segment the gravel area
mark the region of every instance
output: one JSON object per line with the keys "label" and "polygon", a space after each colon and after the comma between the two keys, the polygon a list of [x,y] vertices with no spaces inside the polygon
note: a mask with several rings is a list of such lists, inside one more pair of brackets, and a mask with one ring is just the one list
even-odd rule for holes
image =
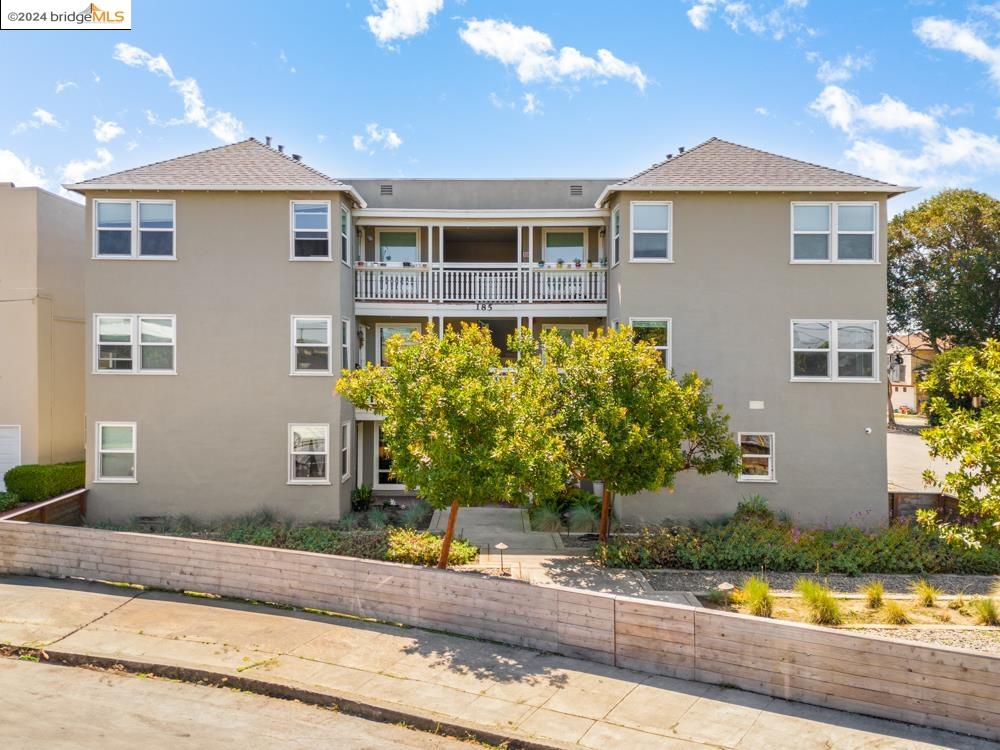
{"label": "gravel area", "polygon": [[[909,594],[909,584],[922,576],[893,574],[881,575],[863,575],[852,577],[840,574],[818,575],[803,573],[787,573],[765,572],[764,576],[773,590],[779,592],[792,590],[795,580],[804,576],[820,581],[837,593],[856,593],[859,587],[873,580],[881,580],[888,594]],[[685,591],[704,593],[723,583],[737,585],[754,573],[749,571],[646,570],[641,572],[655,591]],[[964,594],[969,595],[986,594],[995,586],[1000,586],[1000,576],[986,576],[939,574],[927,576],[931,583],[944,591],[945,595]]]}
{"label": "gravel area", "polygon": [[864,634],[952,647],[969,649],[992,654],[1000,654],[1000,628],[958,628],[936,627],[923,628],[910,626],[905,628],[883,627],[867,627],[845,628],[847,632]]}

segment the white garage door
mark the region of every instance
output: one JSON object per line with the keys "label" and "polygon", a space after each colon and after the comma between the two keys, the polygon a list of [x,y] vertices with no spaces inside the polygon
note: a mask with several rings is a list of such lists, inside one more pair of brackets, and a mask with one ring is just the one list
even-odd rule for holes
{"label": "white garage door", "polygon": [[9,469],[19,465],[21,461],[20,438],[20,426],[0,426],[0,491],[5,491],[5,486],[3,480],[3,476]]}

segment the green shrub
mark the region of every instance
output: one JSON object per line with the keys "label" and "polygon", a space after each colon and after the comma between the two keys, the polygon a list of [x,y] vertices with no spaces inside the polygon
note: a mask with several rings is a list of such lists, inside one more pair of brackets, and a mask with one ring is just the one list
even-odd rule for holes
{"label": "green shrub", "polygon": [[977,598],[972,601],[971,605],[975,614],[976,622],[983,625],[990,626],[1000,626],[1000,611],[996,605],[992,598],[985,597],[983,598]]}
{"label": "green shrub", "polygon": [[387,512],[382,508],[371,508],[367,514],[367,525],[371,528],[379,528],[387,526],[389,523],[389,517]]}
{"label": "green shrub", "polygon": [[909,587],[916,599],[918,605],[928,608],[936,607],[936,598],[940,596],[943,592],[929,583],[925,578],[911,583]]}
{"label": "green shrub", "polygon": [[737,508],[733,516],[733,520],[742,521],[751,520],[761,522],[770,523],[775,521],[776,517],[774,513],[768,506],[768,501],[762,496],[757,494],[746,497],[738,503]]}
{"label": "green shrub", "polygon": [[433,510],[429,504],[423,500],[418,500],[403,510],[400,517],[401,524],[406,527],[414,529],[425,529],[429,523]]}
{"label": "green shrub", "polygon": [[832,593],[827,587],[811,579],[801,578],[795,582],[795,590],[800,594],[810,610],[808,620],[814,624],[823,625],[839,625],[842,621],[839,605]]}
{"label": "green shrub", "polygon": [[0,513],[15,508],[20,502],[19,498],[14,492],[0,492]]}
{"label": "green shrub", "polygon": [[882,613],[882,620],[884,624],[897,625],[906,625],[911,623],[903,608],[897,601],[887,601],[884,606]]}
{"label": "green shrub", "polygon": [[26,464],[9,469],[3,477],[8,492],[16,494],[22,502],[36,502],[49,499],[85,486],[85,462],[75,462],[48,465]]}
{"label": "green shrub", "polygon": [[358,486],[352,491],[351,502],[351,510],[358,513],[364,513],[368,511],[371,505],[373,494],[373,490],[371,486],[362,484]]}
{"label": "green shrub", "polygon": [[597,530],[600,521],[599,512],[596,508],[588,507],[585,505],[575,505],[569,509],[567,517],[567,525],[570,531],[580,533],[593,532]]}
{"label": "green shrub", "polygon": [[[429,532],[421,532],[400,528],[393,528],[388,531],[388,546],[386,560],[417,565],[432,566],[437,564],[441,554],[442,538]],[[474,562],[478,555],[478,548],[461,539],[454,538],[449,551],[449,565],[464,565]]]}
{"label": "green shrub", "polygon": [[771,617],[773,612],[773,598],[770,593],[769,584],[763,578],[752,576],[745,581],[741,590],[741,599],[749,614],[760,617]]}
{"label": "green shrub", "polygon": [[562,519],[558,513],[547,507],[538,507],[532,509],[529,514],[532,529],[539,531],[550,532],[559,532],[563,527]]}
{"label": "green shrub", "polygon": [[360,528],[363,518],[363,517],[360,513],[350,512],[341,517],[338,523],[339,528],[350,530]]}
{"label": "green shrub", "polygon": [[874,581],[862,587],[860,592],[865,596],[866,602],[866,606],[870,609],[877,609],[881,607],[883,603],[884,587],[881,581]]}

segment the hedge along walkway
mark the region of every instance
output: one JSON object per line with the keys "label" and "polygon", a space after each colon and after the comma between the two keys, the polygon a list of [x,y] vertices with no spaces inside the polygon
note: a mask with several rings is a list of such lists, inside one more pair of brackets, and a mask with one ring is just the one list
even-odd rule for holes
{"label": "hedge along walkway", "polygon": [[231,602],[77,582],[27,578],[0,578],[0,642],[41,648],[65,661],[79,663],[97,657],[142,665],[148,670],[183,677],[198,669],[209,682],[252,680],[254,688],[296,698],[295,690],[334,697],[338,704],[391,722],[405,721],[424,726],[436,720],[472,732],[494,744],[511,738],[514,747],[599,749],[628,747],[677,750],[775,748],[877,747],[887,749],[955,748],[986,750],[997,745],[983,740],[774,699],[752,693],[650,675],[539,652],[428,631]]}

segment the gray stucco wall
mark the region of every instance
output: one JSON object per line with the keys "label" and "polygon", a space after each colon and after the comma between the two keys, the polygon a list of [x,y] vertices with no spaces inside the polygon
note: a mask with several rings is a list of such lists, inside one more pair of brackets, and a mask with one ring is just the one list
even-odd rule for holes
{"label": "gray stucco wall", "polygon": [[[584,179],[462,179],[342,178],[344,182],[353,186],[363,197],[370,208],[450,209],[454,210],[491,209],[497,210],[526,208],[535,209],[590,209],[606,186],[615,182],[620,178]],[[388,196],[381,195],[381,185],[391,185],[393,194]],[[582,187],[581,196],[570,195],[570,185]]]}
{"label": "gray stucco wall", "polygon": [[[832,521],[865,524],[883,520],[887,515],[885,411],[885,382],[790,382],[790,321],[797,318],[879,320],[876,372],[883,379],[886,294],[884,196],[851,194],[706,194],[626,193],[616,196],[614,205],[621,205],[622,261],[609,272],[609,320],[627,323],[629,318],[666,317],[672,318],[672,364],[677,373],[695,370],[712,380],[714,397],[729,411],[733,431],[775,432],[776,483],[745,483],[726,476],[679,476],[674,492],[645,493],[618,500],[618,510],[626,520],[656,522],[667,518],[708,517],[732,511],[742,497],[759,492],[776,508],[805,523]],[[879,202],[879,263],[874,265],[794,264],[790,262],[790,202],[797,200],[870,200]],[[629,263],[629,200],[673,200],[673,264]],[[765,402],[764,410],[749,410],[750,400]]]}
{"label": "gray stucco wall", "polygon": [[[351,420],[351,409],[332,393],[337,376],[290,376],[291,315],[332,315],[333,362],[340,371],[340,317],[351,317],[350,270],[339,260],[339,235],[334,232],[333,261],[297,262],[289,261],[289,200],[330,199],[335,227],[339,216],[339,193],[156,193],[154,197],[176,199],[176,260],[89,260],[87,264],[87,398],[89,514],[93,521],[142,515],[190,514],[201,517],[243,512],[264,506],[304,519],[334,519],[346,508],[353,479],[341,483],[339,468],[339,424]],[[93,315],[97,313],[149,313],[177,315],[177,375],[93,374]],[[99,421],[135,421],[138,427],[137,484],[94,483],[95,423]],[[330,485],[288,485],[288,423],[328,423],[330,427]],[[88,197],[87,236],[92,232],[92,196]],[[142,193],[132,193],[113,197],[146,198]]]}

